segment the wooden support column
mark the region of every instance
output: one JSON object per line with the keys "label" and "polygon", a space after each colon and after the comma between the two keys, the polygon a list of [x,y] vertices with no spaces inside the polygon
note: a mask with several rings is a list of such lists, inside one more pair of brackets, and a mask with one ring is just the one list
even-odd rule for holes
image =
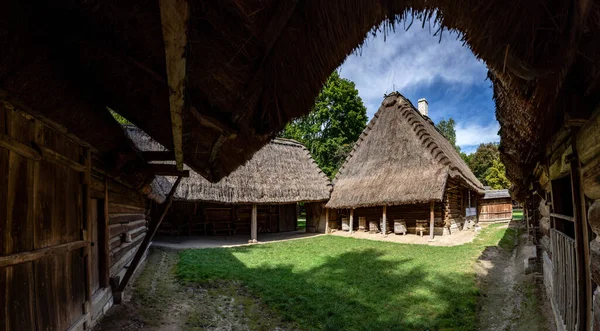
{"label": "wooden support column", "polygon": [[[91,308],[92,286],[92,257],[91,242],[92,238],[90,237],[92,224],[90,207],[91,203],[90,198],[91,172],[92,165],[91,164],[91,149],[86,149],[84,157],[84,167],[85,171],[82,173],[83,207],[83,225],[84,229],[82,232],[82,239],[87,242],[86,246],[84,248],[84,257],[86,272],[86,300],[83,307],[83,313],[88,314]],[[84,324],[85,328],[89,326],[90,320],[85,320]]]}
{"label": "wooden support column", "polygon": [[165,201],[165,208],[159,219],[151,224],[150,228],[143,240],[136,253],[123,278],[114,294],[114,301],[116,304],[120,304],[122,299],[122,293],[131,277],[132,277],[135,270],[141,261],[150,243],[157,231],[164,218],[168,212],[173,201],[173,196],[177,189],[182,178],[183,177],[178,177],[170,191]]}
{"label": "wooden support column", "polygon": [[382,223],[382,231],[384,236],[388,235],[387,234],[387,216],[386,214],[387,210],[387,206],[385,205],[383,206]]}
{"label": "wooden support column", "polygon": [[435,204],[433,200],[430,203],[430,240],[433,240],[434,238],[434,218],[435,220],[434,213],[434,206]]}
{"label": "wooden support column", "polygon": [[251,239],[253,242],[257,241],[257,205],[255,204],[252,205],[251,220]]}
{"label": "wooden support column", "polygon": [[577,308],[578,322],[577,326],[578,330],[586,330],[591,323],[592,311],[592,291],[590,261],[590,251],[587,215],[581,182],[581,169],[576,148],[576,138],[578,129],[574,128],[572,132],[572,139],[573,153],[571,157],[570,164],[573,206],[574,212],[574,225],[576,246],[577,266]]}
{"label": "wooden support column", "polygon": [[104,209],[103,226],[103,235],[101,236],[103,240],[102,244],[103,252],[101,258],[103,269],[102,267],[101,284],[102,287],[108,287],[110,278],[110,250],[109,241],[110,239],[109,230],[109,181],[108,176],[105,176]]}
{"label": "wooden support column", "polygon": [[170,110],[173,139],[173,148],[175,155],[176,164],[178,170],[183,170],[183,122],[182,118],[184,105],[186,66],[185,51],[187,43],[187,33],[189,14],[189,6],[187,0],[160,0],[159,4],[161,15],[161,20],[162,30],[165,47],[166,70],[168,79]]}
{"label": "wooden support column", "polygon": [[329,223],[329,209],[327,208],[325,208],[325,232],[326,234],[330,232]]}
{"label": "wooden support column", "polygon": [[353,232],[353,223],[354,209],[352,209],[350,210],[349,225],[349,233],[352,234]]}

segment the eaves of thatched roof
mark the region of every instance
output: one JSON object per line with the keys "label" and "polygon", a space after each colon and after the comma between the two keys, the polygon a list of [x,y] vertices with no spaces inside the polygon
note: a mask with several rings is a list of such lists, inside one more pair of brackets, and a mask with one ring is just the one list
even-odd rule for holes
{"label": "eaves of thatched roof", "polygon": [[442,135],[428,118],[422,116],[408,100],[398,93],[393,93],[385,98],[381,106],[357,142],[351,153],[338,173],[334,182],[334,188],[327,208],[352,208],[373,206],[423,203],[442,200],[448,178],[455,178],[470,189],[480,194],[484,192],[483,186],[466,165],[452,145]]}
{"label": "eaves of thatched roof", "polygon": [[[232,204],[252,203],[261,204],[279,204],[288,203],[325,201],[329,199],[331,187],[330,181],[313,160],[308,150],[301,144],[293,140],[288,139],[276,138],[255,153],[251,159],[228,176],[216,183],[212,183],[191,169],[189,177],[182,180],[174,196],[174,200],[210,202]],[[134,126],[125,126],[127,134],[140,151],[163,151],[168,150],[142,131]],[[153,188],[157,195],[167,195],[176,178],[158,176],[152,184]],[[190,169],[186,164],[184,169]]]}

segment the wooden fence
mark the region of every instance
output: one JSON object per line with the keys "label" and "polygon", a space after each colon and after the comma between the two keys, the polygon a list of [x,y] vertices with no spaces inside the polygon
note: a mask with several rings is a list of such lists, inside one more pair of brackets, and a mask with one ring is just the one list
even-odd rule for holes
{"label": "wooden fence", "polygon": [[555,229],[551,229],[552,256],[553,276],[552,274],[553,282],[552,286],[553,292],[552,298],[556,311],[562,320],[566,330],[576,330],[577,321],[577,290],[576,245],[574,240]]}

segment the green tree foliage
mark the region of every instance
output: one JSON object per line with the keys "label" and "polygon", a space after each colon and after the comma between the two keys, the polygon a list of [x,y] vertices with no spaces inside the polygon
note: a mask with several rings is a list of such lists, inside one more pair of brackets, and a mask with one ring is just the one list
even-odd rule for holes
{"label": "green tree foliage", "polygon": [[485,144],[480,144],[475,153],[467,156],[468,161],[467,163],[475,175],[484,185],[492,187],[492,189],[501,189],[508,188],[510,185],[505,173],[505,166],[501,161],[497,143],[487,143]]}
{"label": "green tree foliage", "polygon": [[366,109],[353,82],[340,77],[335,71],[328,79],[320,93],[317,97],[312,111],[306,116],[296,120],[286,126],[281,136],[285,138],[294,139],[304,144],[308,148],[316,162],[324,172],[331,178],[335,175],[347,156],[366,125],[367,121]]}
{"label": "green tree foliage", "polygon": [[494,159],[490,168],[486,171],[485,176],[485,183],[493,189],[504,189],[509,187],[510,183],[506,176],[506,170],[504,164],[498,159]]}
{"label": "green tree foliage", "polygon": [[131,124],[131,122],[130,122],[125,118],[124,117],[113,110],[109,108],[108,110],[115,119],[116,121],[122,125],[129,124]]}
{"label": "green tree foliage", "polygon": [[480,181],[485,182],[485,175],[487,170],[492,167],[494,160],[499,159],[498,145],[495,143],[487,143],[485,144],[480,144],[476,151],[471,156],[470,160],[469,165],[471,169],[474,174]]}
{"label": "green tree foliage", "polygon": [[442,119],[436,126],[437,128],[450,143],[459,153],[461,151],[460,147],[456,145],[456,129],[455,131],[456,122],[451,118],[447,120]]}

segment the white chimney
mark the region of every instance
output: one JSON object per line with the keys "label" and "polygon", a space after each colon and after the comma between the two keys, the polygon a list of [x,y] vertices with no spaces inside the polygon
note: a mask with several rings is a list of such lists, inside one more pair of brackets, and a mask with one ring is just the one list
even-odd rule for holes
{"label": "white chimney", "polygon": [[428,101],[424,98],[422,98],[418,100],[418,109],[421,114],[428,117]]}

